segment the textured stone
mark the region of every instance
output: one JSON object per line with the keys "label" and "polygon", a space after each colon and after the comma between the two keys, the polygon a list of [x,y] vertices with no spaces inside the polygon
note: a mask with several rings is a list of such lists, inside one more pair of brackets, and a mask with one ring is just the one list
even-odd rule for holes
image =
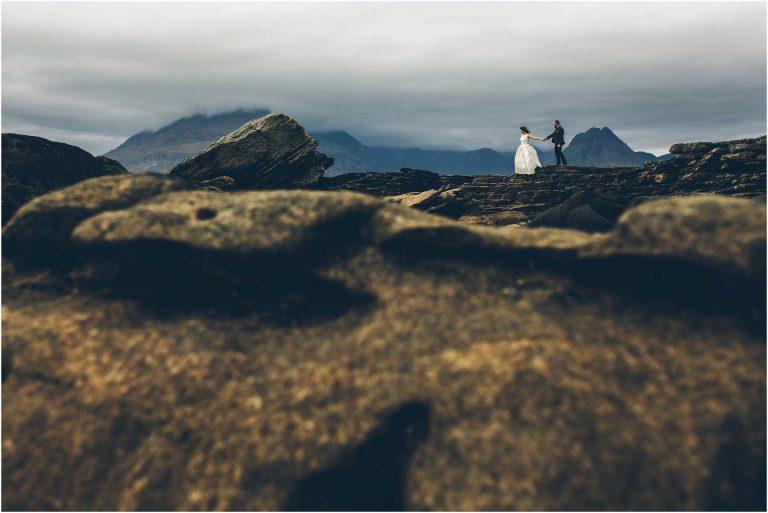
{"label": "textured stone", "polygon": [[720,156],[721,160],[726,161],[741,161],[746,162],[752,160],[756,157],[756,152],[741,152],[743,153],[738,153],[724,154]]}
{"label": "textured stone", "polygon": [[100,212],[124,208],[156,195],[167,192],[188,189],[188,185],[180,180],[150,175],[119,175],[85,180],[74,185],[37,197],[22,207],[4,228],[2,233],[4,256],[27,254],[31,251],[38,252],[43,248],[60,247],[69,243],[72,229],[81,221]]}
{"label": "textured stone", "polygon": [[331,193],[300,191],[254,191],[223,194],[205,191],[166,194],[143,202],[130,208],[101,213],[84,221],[73,231],[73,239],[86,243],[126,243],[150,240],[182,244],[209,250],[245,253],[270,251],[276,253],[297,251],[310,242],[317,245],[333,243],[323,237],[338,237],[350,244],[354,234],[345,232],[345,228],[358,229],[358,221],[363,222],[382,206],[381,202],[366,195],[345,192]]}
{"label": "textured stone", "polygon": [[301,186],[315,182],[334,161],[330,158],[315,151],[317,143],[294,119],[282,114],[274,113],[245,124],[237,130],[223,137],[196,156],[190,158],[171,169],[168,175],[187,179],[194,182],[202,182],[226,175],[233,180],[232,189],[270,189]]}
{"label": "textured stone", "polygon": [[716,269],[724,275],[733,274],[740,275],[748,279],[765,280],[766,238],[766,207],[763,202],[713,196],[697,196],[686,198],[667,198],[647,201],[628,211],[620,218],[615,235],[591,249],[597,254],[626,255],[639,255],[661,257],[671,257]]}
{"label": "textured stone", "polygon": [[471,215],[463,216],[458,219],[459,221],[471,224],[491,225],[496,226],[505,226],[515,224],[525,224],[529,221],[529,217],[524,212],[514,211],[503,211],[496,214],[484,215]]}
{"label": "textured stone", "polygon": [[384,198],[388,200],[408,207],[415,207],[429,200],[440,193],[436,188],[418,193],[408,193]]}
{"label": "textured stone", "polygon": [[670,153],[677,155],[681,155],[686,154],[690,155],[703,154],[715,147],[714,143],[700,142],[695,142],[693,143],[681,143],[675,144],[670,147]]}

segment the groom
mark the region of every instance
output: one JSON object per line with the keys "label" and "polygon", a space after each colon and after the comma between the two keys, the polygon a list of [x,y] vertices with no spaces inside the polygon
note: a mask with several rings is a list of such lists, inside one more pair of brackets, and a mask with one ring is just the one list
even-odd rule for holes
{"label": "groom", "polygon": [[555,120],[553,123],[554,130],[552,134],[548,135],[545,140],[551,139],[555,146],[555,154],[557,162],[557,166],[561,166],[561,159],[563,166],[567,166],[567,162],[562,152],[562,147],[565,143],[564,138],[564,129],[560,124],[559,120]]}

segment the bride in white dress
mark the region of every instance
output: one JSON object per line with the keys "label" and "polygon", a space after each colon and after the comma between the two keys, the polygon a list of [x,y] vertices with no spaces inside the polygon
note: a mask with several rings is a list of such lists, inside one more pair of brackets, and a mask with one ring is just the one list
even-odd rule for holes
{"label": "bride in white dress", "polygon": [[517,150],[515,156],[515,174],[534,174],[536,168],[542,167],[535,148],[528,143],[529,139],[544,141],[545,139],[532,135],[526,127],[520,127],[521,136],[520,139],[520,145]]}

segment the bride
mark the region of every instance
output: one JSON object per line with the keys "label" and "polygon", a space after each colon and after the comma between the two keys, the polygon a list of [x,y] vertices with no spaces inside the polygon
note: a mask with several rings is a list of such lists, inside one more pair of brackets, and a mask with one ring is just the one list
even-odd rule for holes
{"label": "bride", "polygon": [[528,143],[529,139],[544,141],[545,139],[535,136],[524,126],[519,128],[521,133],[520,141],[520,145],[517,150],[515,156],[515,174],[534,174],[536,168],[542,167],[535,148]]}

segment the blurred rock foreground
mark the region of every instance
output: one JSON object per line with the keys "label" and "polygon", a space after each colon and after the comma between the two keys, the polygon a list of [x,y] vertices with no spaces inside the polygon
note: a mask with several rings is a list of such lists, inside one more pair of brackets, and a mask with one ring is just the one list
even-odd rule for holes
{"label": "blurred rock foreground", "polygon": [[[193,161],[194,174],[104,176],[86,180],[35,198],[19,209],[3,230],[3,508],[9,510],[280,510],[590,510],[765,509],[766,455],[765,285],[766,239],[764,190],[686,196],[680,184],[673,196],[617,202],[623,210],[599,233],[547,227],[483,226],[449,218],[464,214],[489,224],[523,217],[503,211],[463,213],[441,187],[385,191],[380,197],[435,190],[445,198],[442,216],[353,191],[321,190],[323,159],[296,130],[298,153],[281,144],[286,163],[268,166],[270,174],[293,168],[302,188],[271,187],[240,154],[217,150],[224,160],[211,169]],[[274,162],[269,130],[251,136],[253,162]],[[694,145],[682,148],[678,185],[700,153]],[[605,198],[590,197],[570,203],[598,207]],[[408,202],[437,200],[434,192]]]}

